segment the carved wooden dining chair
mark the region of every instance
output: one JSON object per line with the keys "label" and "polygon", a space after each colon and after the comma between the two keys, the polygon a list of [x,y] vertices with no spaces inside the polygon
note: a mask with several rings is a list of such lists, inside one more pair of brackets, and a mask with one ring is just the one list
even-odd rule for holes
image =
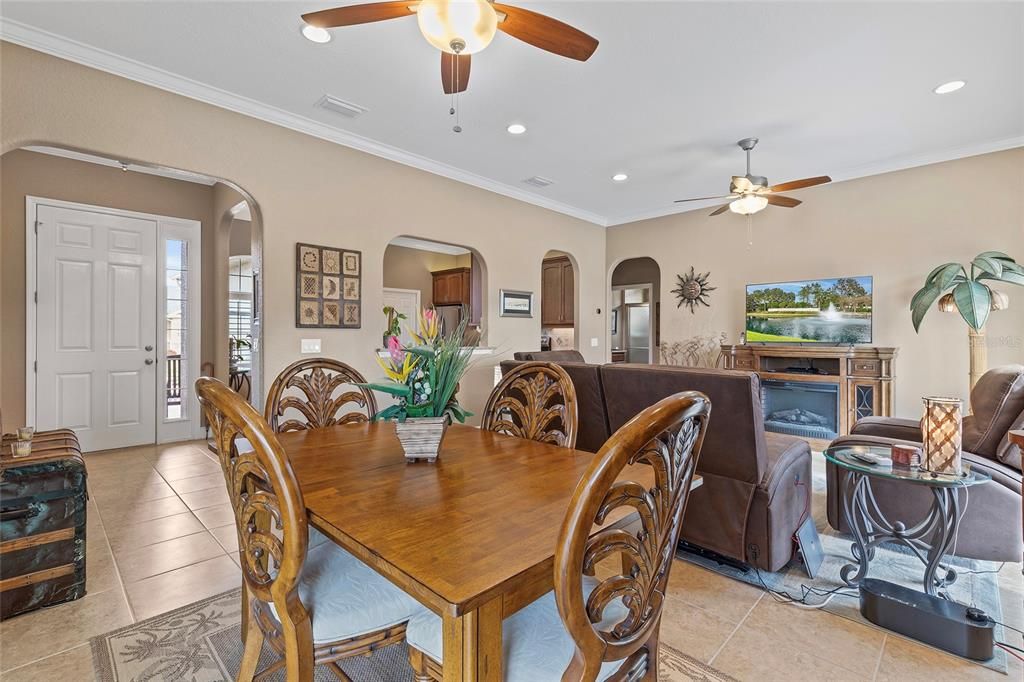
{"label": "carved wooden dining chair", "polygon": [[[658,680],[658,643],[662,611],[682,521],[712,405],[705,395],[693,391],[675,394],[648,408],[618,430],[597,453],[575,490],[555,548],[554,565],[554,590],[503,620],[504,679],[510,682],[637,680]],[[427,610],[413,617],[408,626],[407,637],[415,679],[420,682],[443,678],[443,639],[441,619]],[[653,470],[654,486],[619,479],[628,465],[647,465]],[[610,524],[594,533],[594,526],[604,526],[621,506],[636,512],[639,520],[627,529]],[[602,579],[594,578],[596,566],[605,560],[615,562],[616,571]]]}
{"label": "carved wooden dining chair", "polygon": [[568,448],[574,448],[578,431],[577,399],[574,384],[565,370],[556,364],[544,362],[529,362],[517,366],[505,374],[488,398],[482,417],[481,429],[526,439],[549,443]]}
{"label": "carved wooden dining chair", "polygon": [[[271,386],[267,398],[265,410],[266,418],[275,432],[282,432],[324,427],[348,423],[369,421],[376,414],[377,406],[372,390],[354,384],[365,383],[364,377],[352,367],[342,362],[327,358],[312,358],[298,361],[290,365],[279,374]],[[282,421],[288,408],[299,412],[304,419],[291,418]],[[287,393],[292,388],[299,393]]]}
{"label": "carved wooden dining chair", "polygon": [[[312,681],[314,665],[327,664],[341,680],[349,680],[337,663],[346,658],[368,654],[378,648],[402,641],[408,619],[423,607],[369,567],[331,542],[309,547],[307,515],[300,488],[284,450],[262,416],[226,385],[212,377],[196,380],[196,394],[212,429],[235,517],[243,584],[244,653],[238,680],[253,680],[257,675],[256,667],[265,641],[278,655],[278,659],[258,674],[262,676],[285,667],[287,680]],[[247,448],[236,447],[236,441],[245,438]]]}

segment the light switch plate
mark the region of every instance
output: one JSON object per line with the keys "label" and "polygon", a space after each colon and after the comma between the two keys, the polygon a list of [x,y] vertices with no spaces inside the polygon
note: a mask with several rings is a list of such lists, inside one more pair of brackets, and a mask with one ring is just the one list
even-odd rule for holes
{"label": "light switch plate", "polygon": [[301,344],[300,353],[306,354],[321,353],[321,339],[302,339]]}
{"label": "light switch plate", "polygon": [[590,343],[591,347],[598,347],[599,345],[599,339],[595,337],[591,337]]}

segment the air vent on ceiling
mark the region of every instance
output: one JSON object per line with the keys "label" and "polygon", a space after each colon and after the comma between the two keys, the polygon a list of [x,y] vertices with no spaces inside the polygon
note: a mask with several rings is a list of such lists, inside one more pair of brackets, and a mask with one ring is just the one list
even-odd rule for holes
{"label": "air vent on ceiling", "polygon": [[533,176],[533,177],[523,180],[524,183],[537,187],[543,188],[553,184],[554,182],[553,180],[545,178],[541,176]]}
{"label": "air vent on ceiling", "polygon": [[356,118],[364,113],[368,110],[363,107],[328,94],[326,94],[318,101],[317,106],[342,115],[349,118]]}

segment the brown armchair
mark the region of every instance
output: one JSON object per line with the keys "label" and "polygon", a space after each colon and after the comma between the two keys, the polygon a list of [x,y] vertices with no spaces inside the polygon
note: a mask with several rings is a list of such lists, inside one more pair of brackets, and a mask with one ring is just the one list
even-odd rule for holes
{"label": "brown armchair", "polygon": [[[1024,548],[1018,522],[1021,517],[1021,455],[1019,447],[1010,443],[1008,432],[1024,424],[1024,365],[1009,365],[989,370],[978,382],[971,393],[972,414],[964,418],[963,437],[963,462],[974,469],[992,475],[993,482],[972,489],[959,533],[956,555],[969,558],[996,561],[1019,561]],[[871,417],[858,421],[849,435],[835,440],[833,444],[891,444],[895,442],[922,443],[919,421],[909,419]],[[924,517],[930,504],[930,493],[921,487],[902,485],[894,481],[876,480],[872,484],[880,510],[887,518],[913,521]],[[831,526],[841,532],[850,532],[842,512],[842,500],[845,493],[845,477],[841,476],[833,464],[826,467],[827,481],[828,519]]]}

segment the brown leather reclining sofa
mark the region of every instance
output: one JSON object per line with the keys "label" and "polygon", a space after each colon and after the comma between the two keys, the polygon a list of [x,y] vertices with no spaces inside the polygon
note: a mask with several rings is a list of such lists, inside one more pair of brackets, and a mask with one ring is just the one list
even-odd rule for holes
{"label": "brown leather reclining sofa", "polygon": [[[956,555],[969,558],[996,561],[1020,561],[1024,546],[1019,528],[1021,516],[1021,450],[1009,442],[1009,430],[1024,428],[1024,365],[1010,365],[990,370],[980,378],[970,395],[971,415],[964,418],[962,461],[976,470],[989,474],[993,479],[990,483],[970,488],[965,512],[958,533]],[[880,510],[888,519],[905,521],[923,519],[930,505],[930,492],[925,487],[878,479],[872,481],[872,488]],[[890,444],[896,442],[909,442],[920,446],[922,437],[919,420],[897,418],[870,417],[858,421],[849,434],[836,440],[834,444]],[[846,476],[839,476],[836,466],[829,464],[827,468],[828,522],[840,532],[849,532],[842,511],[842,499],[846,492]]]}
{"label": "brown leather reclining sofa", "polygon": [[750,372],[629,364],[588,365],[576,351],[516,353],[516,361],[501,362],[503,372],[529,359],[556,362],[571,376],[577,393],[579,417],[577,448],[596,452],[611,434],[639,412],[667,396],[682,390],[699,390],[711,398],[712,411],[698,469],[704,483],[694,491],[686,511],[682,533],[683,539],[729,558],[775,572],[788,563],[793,555],[792,537],[808,509],[811,478],[811,451],[803,439],[764,432],[759,377]]}

